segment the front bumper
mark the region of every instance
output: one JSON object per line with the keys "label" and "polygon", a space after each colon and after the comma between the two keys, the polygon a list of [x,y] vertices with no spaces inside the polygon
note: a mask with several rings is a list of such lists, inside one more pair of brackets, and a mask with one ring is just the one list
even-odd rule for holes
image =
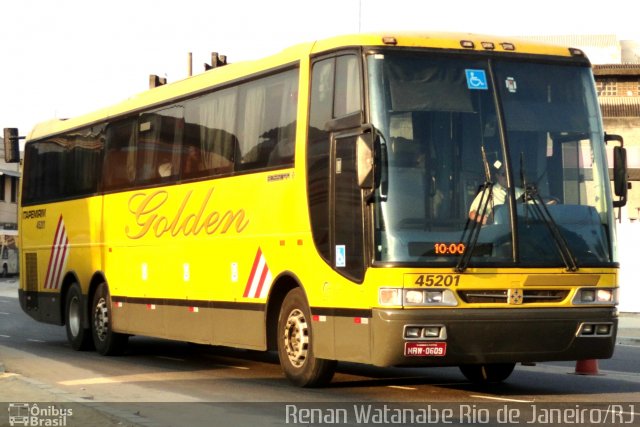
{"label": "front bumper", "polygon": [[[374,309],[372,318],[373,340],[372,363],[378,366],[424,366],[490,363],[535,362],[558,360],[605,359],[613,355],[618,322],[616,309],[612,307],[585,308],[469,309]],[[404,332],[406,325],[442,325],[446,331],[441,338],[425,339],[405,339]],[[443,354],[414,356],[405,355],[406,342],[416,342],[447,347]],[[580,333],[583,324],[593,324],[610,325],[609,334],[584,335]]]}

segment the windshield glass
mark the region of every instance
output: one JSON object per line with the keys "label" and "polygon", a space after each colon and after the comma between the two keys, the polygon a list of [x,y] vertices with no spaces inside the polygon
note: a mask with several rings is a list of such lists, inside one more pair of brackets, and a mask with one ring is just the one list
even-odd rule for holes
{"label": "windshield glass", "polygon": [[589,68],[554,64],[448,57],[424,53],[387,52],[369,55],[368,61],[371,120],[380,134],[380,145],[377,158],[378,184],[374,198],[375,260],[386,262],[433,263],[438,265],[459,266],[462,257],[469,266],[513,263],[554,266],[566,265],[565,258],[572,257],[578,266],[604,264],[612,261],[608,236],[611,215],[598,106]]}

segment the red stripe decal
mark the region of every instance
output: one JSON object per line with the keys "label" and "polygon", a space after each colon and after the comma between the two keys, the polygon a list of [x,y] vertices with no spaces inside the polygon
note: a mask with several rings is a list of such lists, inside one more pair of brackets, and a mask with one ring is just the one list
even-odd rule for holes
{"label": "red stripe decal", "polygon": [[59,232],[61,227],[62,221],[62,216],[60,216],[54,237],[54,240],[51,248],[51,252],[49,261],[47,271],[44,288],[47,289],[49,288],[51,274],[51,270],[53,265],[53,261],[56,256],[56,244],[59,238]]}
{"label": "red stripe decal", "polygon": [[252,269],[247,282],[243,296],[245,298],[249,296],[251,285],[253,281],[257,268],[259,264],[262,253],[260,248],[259,247],[254,260],[252,268]]}
{"label": "red stripe decal", "polygon": [[265,257],[260,248],[258,248],[256,255],[254,259],[251,271],[244,290],[243,296],[246,298],[264,298],[267,294],[272,283],[272,276],[267,264]]}
{"label": "red stripe decal", "polygon": [[260,295],[266,279],[267,275],[269,272],[265,262],[265,265],[263,269],[262,268],[262,273],[255,293],[253,296],[257,298],[259,298]]}
{"label": "red stripe decal", "polygon": [[60,216],[51,248],[51,253],[47,270],[44,286],[45,289],[57,289],[62,275],[68,255],[68,247],[69,241],[66,232],[66,230],[62,216]]}

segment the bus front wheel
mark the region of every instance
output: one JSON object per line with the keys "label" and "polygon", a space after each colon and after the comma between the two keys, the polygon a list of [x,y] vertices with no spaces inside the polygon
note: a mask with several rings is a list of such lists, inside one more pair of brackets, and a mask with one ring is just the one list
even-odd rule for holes
{"label": "bus front wheel", "polygon": [[306,387],[316,387],[329,383],[335,371],[336,361],[316,358],[313,353],[313,335],[310,322],[311,320],[310,311],[303,292],[301,288],[295,288],[286,295],[280,310],[278,322],[278,351],[280,363],[285,374],[289,380],[297,386]]}
{"label": "bus front wheel", "polygon": [[93,343],[90,328],[83,328],[83,308],[81,288],[77,283],[73,283],[67,292],[65,300],[65,325],[67,337],[72,349],[80,351],[93,349]]}
{"label": "bus front wheel", "polygon": [[112,307],[111,300],[108,288],[106,284],[102,282],[98,287],[94,295],[92,307],[92,332],[94,344],[97,352],[103,355],[119,355],[125,352],[128,339],[128,335],[117,333],[112,330]]}
{"label": "bus front wheel", "polygon": [[473,383],[482,384],[498,383],[507,379],[513,371],[515,367],[515,363],[496,363],[492,364],[485,364],[463,365],[459,367],[464,376]]}

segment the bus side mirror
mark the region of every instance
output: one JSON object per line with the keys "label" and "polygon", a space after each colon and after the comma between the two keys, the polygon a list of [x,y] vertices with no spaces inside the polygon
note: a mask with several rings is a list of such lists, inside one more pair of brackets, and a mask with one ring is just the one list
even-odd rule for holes
{"label": "bus side mirror", "polygon": [[627,202],[627,194],[629,186],[628,179],[627,161],[626,150],[624,147],[624,142],[622,136],[618,135],[605,133],[604,138],[606,144],[610,141],[620,142],[620,145],[613,148],[613,167],[614,189],[615,196],[621,197],[618,201],[613,201],[613,206],[619,208],[625,206]]}
{"label": "bus side mirror", "polygon": [[616,196],[620,197],[620,199],[613,202],[614,207],[621,207],[625,206],[627,202],[628,182],[627,160],[626,149],[622,147],[617,146],[613,148],[613,164],[614,186],[614,192]]}
{"label": "bus side mirror", "polygon": [[375,132],[372,129],[371,131],[361,134],[357,137],[356,146],[358,183],[361,189],[374,189],[374,159],[373,155],[374,139]]}
{"label": "bus side mirror", "polygon": [[5,163],[19,163],[20,159],[19,154],[19,143],[18,128],[4,128],[4,132],[3,136],[4,140]]}

